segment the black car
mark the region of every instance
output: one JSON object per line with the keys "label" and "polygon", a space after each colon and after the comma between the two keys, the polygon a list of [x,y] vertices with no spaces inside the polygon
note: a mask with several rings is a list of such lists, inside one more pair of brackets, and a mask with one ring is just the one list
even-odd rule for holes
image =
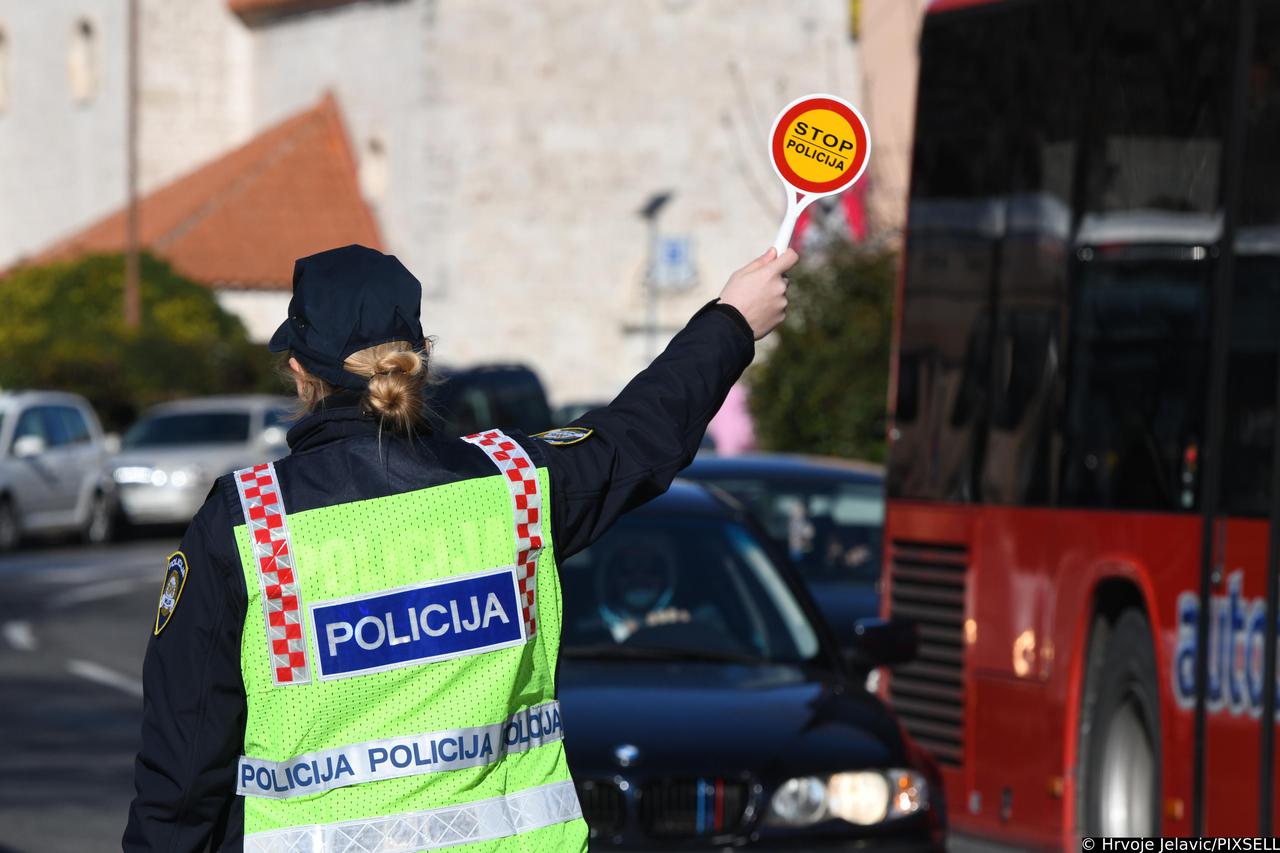
{"label": "black car", "polygon": [[568,757],[596,849],[720,849],[730,847],[821,851],[856,850],[872,844],[939,850],[945,822],[940,777],[932,760],[904,732],[884,705],[860,686],[869,667],[904,661],[914,653],[914,636],[893,622],[865,626],[857,661],[842,658],[801,583],[746,512],[693,483],[677,482],[667,494],[624,518],[598,542],[561,566],[564,614],[559,698],[563,709]]}
{"label": "black car", "polygon": [[551,412],[543,386],[535,373],[523,365],[493,364],[460,369],[443,368],[438,371],[438,382],[428,400],[428,420],[439,433],[452,436],[467,435],[489,428],[518,430],[530,435],[553,427]]}
{"label": "black car", "polygon": [[880,609],[879,583],[880,579],[884,513],[883,472],[879,466],[828,458],[770,454],[757,454],[731,457],[699,456],[682,476],[723,489],[739,501],[756,517],[769,537],[788,554],[842,644],[850,643],[859,620],[878,616]]}

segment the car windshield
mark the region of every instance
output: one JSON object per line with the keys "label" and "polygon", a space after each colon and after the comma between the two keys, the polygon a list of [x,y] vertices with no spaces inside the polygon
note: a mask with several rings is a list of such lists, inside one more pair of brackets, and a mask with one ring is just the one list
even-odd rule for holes
{"label": "car windshield", "polygon": [[723,489],[743,503],[761,523],[770,537],[788,553],[805,578],[826,580],[849,579],[871,583],[879,578],[884,507],[883,492],[879,484],[842,481],[834,479],[713,478],[701,478]]}
{"label": "car windshield", "polygon": [[535,375],[525,370],[492,371],[461,371],[448,377],[436,388],[431,403],[431,410],[444,421],[441,431],[448,435],[464,435],[486,428],[515,429],[531,434],[550,428],[552,417],[544,393]]}
{"label": "car windshield", "polygon": [[153,415],[145,418],[134,425],[126,432],[122,442],[124,447],[131,448],[170,446],[193,444],[231,444],[248,442],[250,432],[250,416],[248,412],[209,411]]}
{"label": "car windshield", "polygon": [[564,609],[563,648],[568,657],[622,658],[796,663],[812,659],[819,652],[819,641],[806,614],[757,538],[745,526],[729,520],[648,515],[625,517],[597,543],[566,561],[562,569]]}

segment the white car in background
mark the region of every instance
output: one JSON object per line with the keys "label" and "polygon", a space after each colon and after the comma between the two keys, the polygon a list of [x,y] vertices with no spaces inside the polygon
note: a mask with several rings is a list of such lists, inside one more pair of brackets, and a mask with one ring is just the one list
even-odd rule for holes
{"label": "white car in background", "polygon": [[285,437],[292,416],[291,399],[265,395],[246,395],[199,398],[159,405],[147,411],[123,436],[121,450],[109,463],[110,475],[116,486],[119,508],[124,520],[131,524],[187,523],[200,508],[215,478],[230,471],[282,457],[288,453]]}
{"label": "white car in background", "polygon": [[103,464],[109,453],[100,424],[88,401],[78,395],[52,391],[0,392],[0,552],[14,549],[25,535],[77,533],[88,543],[98,544],[109,540],[112,532],[114,488],[111,480],[103,475]]}

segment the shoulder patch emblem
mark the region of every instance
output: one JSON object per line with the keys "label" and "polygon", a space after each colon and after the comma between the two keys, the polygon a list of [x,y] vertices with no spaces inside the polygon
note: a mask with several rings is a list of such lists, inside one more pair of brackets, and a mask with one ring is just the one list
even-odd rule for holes
{"label": "shoulder patch emblem", "polygon": [[185,555],[180,551],[176,551],[168,558],[168,565],[159,601],[154,631],[154,635],[158,636],[167,625],[180,598],[188,572],[188,565]]}
{"label": "shoulder patch emblem", "polygon": [[556,446],[566,446],[582,442],[593,434],[594,430],[590,428],[578,427],[562,427],[535,434],[534,437]]}

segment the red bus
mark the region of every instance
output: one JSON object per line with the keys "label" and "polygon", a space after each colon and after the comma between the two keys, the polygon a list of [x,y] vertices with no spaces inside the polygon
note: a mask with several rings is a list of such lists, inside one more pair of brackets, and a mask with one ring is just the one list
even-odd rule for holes
{"label": "red bus", "polygon": [[1277,359],[1280,355],[1280,0],[937,0],[922,24],[915,144],[891,389],[883,613],[919,624],[921,657],[891,673],[885,688],[905,727],[944,767],[949,814],[956,831],[1037,849],[1075,848],[1080,835],[1269,834],[1276,801],[1275,720],[1276,546],[1269,534],[1280,514],[1277,480]]}

